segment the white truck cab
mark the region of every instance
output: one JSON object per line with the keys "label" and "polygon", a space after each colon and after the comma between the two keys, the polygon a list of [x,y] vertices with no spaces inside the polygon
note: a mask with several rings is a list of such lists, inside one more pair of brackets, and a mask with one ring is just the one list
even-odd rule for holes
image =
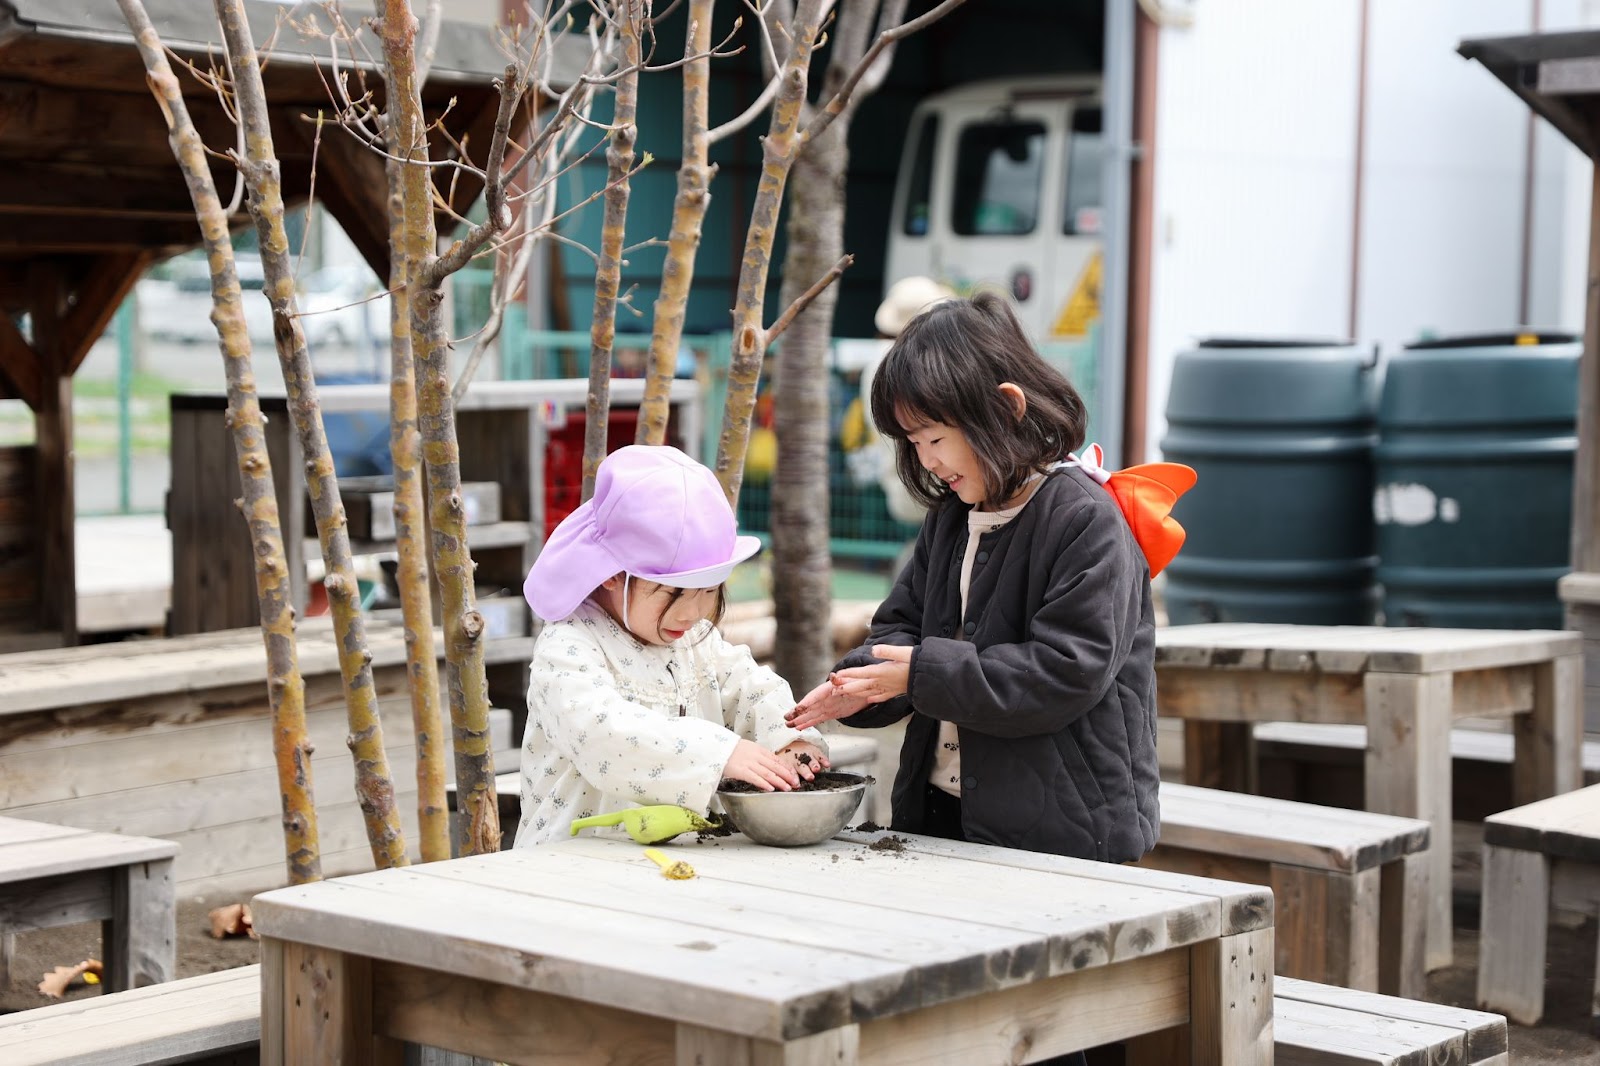
{"label": "white truck cab", "polygon": [[1039,341],[1082,339],[1098,314],[1101,267],[1101,183],[1103,147],[1099,75],[1026,77],[974,83],[926,98],[915,109],[898,175],[888,245],[885,287],[904,277],[921,274],[941,280],[963,294],[990,287],[1009,294],[1029,334]]}

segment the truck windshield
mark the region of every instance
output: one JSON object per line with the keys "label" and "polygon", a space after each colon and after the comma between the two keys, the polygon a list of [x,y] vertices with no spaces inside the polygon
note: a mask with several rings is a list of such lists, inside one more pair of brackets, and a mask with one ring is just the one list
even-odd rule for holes
{"label": "truck windshield", "polygon": [[903,232],[909,236],[926,236],[929,230],[931,213],[932,184],[938,125],[938,115],[930,114],[924,117],[916,133],[915,147],[909,176],[902,224]]}
{"label": "truck windshield", "polygon": [[970,236],[1014,236],[1032,233],[1038,222],[1045,128],[1041,123],[998,120],[966,125],[962,128],[957,149],[952,225],[955,234]]}
{"label": "truck windshield", "polygon": [[1063,218],[1063,232],[1067,235],[1088,235],[1101,233],[1103,137],[1102,132],[1102,111],[1098,108],[1074,111],[1067,147],[1067,180]]}

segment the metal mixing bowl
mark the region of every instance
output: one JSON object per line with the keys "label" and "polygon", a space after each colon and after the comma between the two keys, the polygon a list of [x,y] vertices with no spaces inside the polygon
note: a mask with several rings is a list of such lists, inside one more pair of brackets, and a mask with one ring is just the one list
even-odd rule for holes
{"label": "metal mixing bowl", "polygon": [[719,790],[717,794],[726,813],[736,829],[755,842],[775,846],[801,846],[820,843],[842,830],[858,807],[870,781],[866,776],[828,770],[818,777],[850,781],[848,787],[820,791],[766,792],[736,792]]}

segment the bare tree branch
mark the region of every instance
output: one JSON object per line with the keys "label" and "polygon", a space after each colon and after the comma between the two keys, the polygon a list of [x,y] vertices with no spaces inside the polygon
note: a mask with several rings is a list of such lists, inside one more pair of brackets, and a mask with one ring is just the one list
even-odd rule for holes
{"label": "bare tree branch", "polygon": [[819,294],[842,275],[854,262],[854,255],[847,254],[837,261],[833,267],[809,288],[788,307],[767,331],[766,340],[769,345],[775,342],[789,326],[797,315],[804,311]]}
{"label": "bare tree branch", "polygon": [[800,134],[802,141],[810,141],[819,136],[849,105],[855,87],[880,54],[893,43],[915,33],[937,21],[962,4],[966,0],[944,0],[938,6],[911,21],[881,32],[839,90],[815,118]]}
{"label": "bare tree branch", "polygon": [[436,56],[442,21],[442,0],[428,0],[415,46],[416,52],[417,80],[419,85],[425,84]]}

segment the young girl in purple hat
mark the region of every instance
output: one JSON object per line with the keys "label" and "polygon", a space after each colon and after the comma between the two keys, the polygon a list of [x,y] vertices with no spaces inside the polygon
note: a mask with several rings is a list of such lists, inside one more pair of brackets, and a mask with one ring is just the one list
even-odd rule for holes
{"label": "young girl in purple hat", "polygon": [[714,626],[724,609],[724,583],[733,567],[759,550],[757,538],[736,535],[736,519],[712,473],[673,447],[627,446],[608,456],[599,467],[594,496],[561,522],[541,552],[525,582],[524,595],[546,624],[534,645],[522,761],[522,815],[515,842],[519,848],[569,836],[573,820],[637,805],[674,804],[705,813],[721,779],[744,781],[766,791],[787,790],[829,765],[824,741],[816,729],[795,731],[783,719],[795,703],[788,684],[753,659],[748,647],[726,643]]}

